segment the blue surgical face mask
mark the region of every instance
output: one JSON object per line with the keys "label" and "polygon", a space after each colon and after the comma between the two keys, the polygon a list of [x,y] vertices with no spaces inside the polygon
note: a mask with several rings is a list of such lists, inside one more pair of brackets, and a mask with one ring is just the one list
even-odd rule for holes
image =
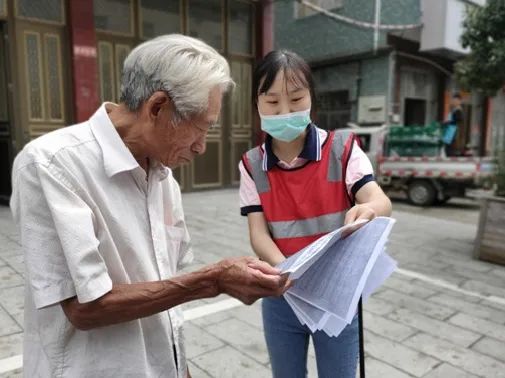
{"label": "blue surgical face mask", "polygon": [[310,113],[310,107],[308,110],[278,115],[260,115],[261,121],[261,129],[276,139],[287,142],[290,142],[296,139],[305,129],[311,122]]}

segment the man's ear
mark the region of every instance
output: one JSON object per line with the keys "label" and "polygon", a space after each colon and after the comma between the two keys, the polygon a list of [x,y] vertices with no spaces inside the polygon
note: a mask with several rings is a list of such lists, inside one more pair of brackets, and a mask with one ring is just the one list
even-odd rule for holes
{"label": "man's ear", "polygon": [[155,91],[151,96],[146,103],[147,107],[147,111],[149,115],[149,118],[154,119],[158,117],[162,108],[167,107],[171,101],[166,93],[162,91]]}

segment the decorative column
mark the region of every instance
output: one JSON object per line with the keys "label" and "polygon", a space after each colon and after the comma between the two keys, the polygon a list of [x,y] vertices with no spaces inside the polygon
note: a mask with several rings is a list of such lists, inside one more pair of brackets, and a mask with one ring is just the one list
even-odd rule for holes
{"label": "decorative column", "polygon": [[[274,49],[274,4],[273,0],[262,0],[258,5],[257,11],[256,30],[257,31],[256,38],[256,57],[258,60],[264,57],[266,54]],[[261,131],[259,118],[257,112],[253,111],[254,116],[253,131],[253,141],[255,145],[262,143],[264,139],[264,133]]]}
{"label": "decorative column", "polygon": [[99,96],[97,52],[94,22],[93,1],[85,0],[73,0],[68,2],[69,6],[69,27],[71,44],[73,92],[74,104],[74,117],[76,122],[81,122],[87,120],[96,110],[100,103]]}

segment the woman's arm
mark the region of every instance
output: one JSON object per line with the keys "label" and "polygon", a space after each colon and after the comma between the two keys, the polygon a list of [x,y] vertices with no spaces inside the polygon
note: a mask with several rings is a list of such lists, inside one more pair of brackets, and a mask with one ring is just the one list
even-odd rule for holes
{"label": "woman's arm", "polygon": [[270,265],[275,266],[284,260],[285,258],[272,239],[269,232],[266,220],[264,216],[263,212],[254,212],[248,214],[248,221],[251,245],[255,253],[260,259],[269,263]]}
{"label": "woman's arm", "polygon": [[254,252],[259,258],[273,266],[275,266],[284,260],[285,258],[271,238],[267,223],[262,210],[260,198],[253,180],[249,173],[245,168],[242,160],[239,164],[239,170],[241,174],[239,195],[240,199],[241,215],[247,215],[249,228],[250,242]]}
{"label": "woman's arm", "polygon": [[367,219],[371,220],[377,216],[390,216],[392,211],[391,201],[389,199],[384,193],[380,187],[375,181],[369,182],[359,189],[355,196],[356,205],[347,212],[345,219],[345,224],[348,224],[360,219]]}

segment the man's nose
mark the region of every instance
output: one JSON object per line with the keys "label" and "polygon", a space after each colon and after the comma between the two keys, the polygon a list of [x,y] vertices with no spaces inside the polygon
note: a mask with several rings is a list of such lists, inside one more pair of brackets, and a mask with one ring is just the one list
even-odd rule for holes
{"label": "man's nose", "polygon": [[201,137],[200,137],[195,141],[191,147],[192,152],[193,152],[200,155],[204,154],[206,150],[206,137],[205,135]]}

